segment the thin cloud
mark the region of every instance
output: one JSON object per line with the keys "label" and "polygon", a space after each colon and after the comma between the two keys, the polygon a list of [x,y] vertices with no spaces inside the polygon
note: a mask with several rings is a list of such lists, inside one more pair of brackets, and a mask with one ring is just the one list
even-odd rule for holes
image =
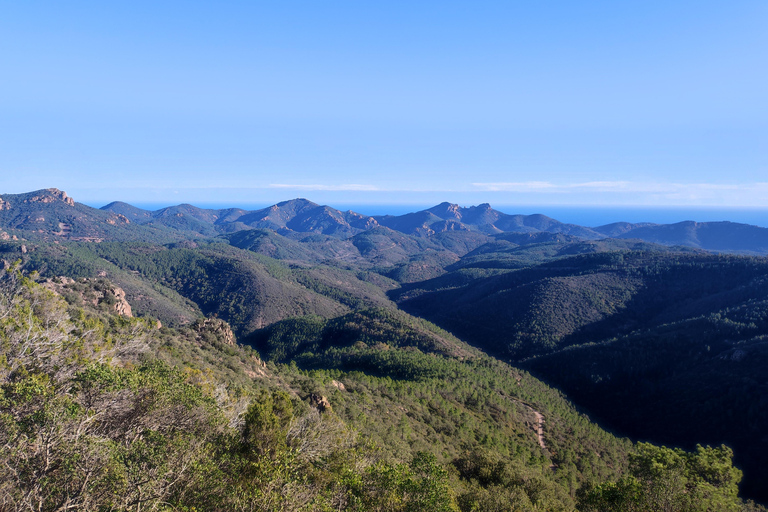
{"label": "thin cloud", "polygon": [[464,191],[460,189],[426,187],[388,187],[384,188],[373,185],[359,184],[341,184],[335,185],[313,184],[270,184],[264,188],[291,190],[314,191],[352,191],[371,192],[394,193],[450,193]]}
{"label": "thin cloud", "polygon": [[640,181],[618,181],[559,183],[547,181],[473,183],[476,192],[502,192],[512,195],[517,194],[529,200],[548,201],[591,204],[693,205],[691,204],[718,206],[767,207],[768,182],[748,183],[692,183]]}
{"label": "thin cloud", "polygon": [[371,185],[359,184],[345,184],[333,185],[311,184],[302,185],[298,184],[270,184],[267,188],[300,190],[309,191],[379,191],[379,188]]}
{"label": "thin cloud", "polygon": [[485,183],[472,183],[473,186],[485,191],[531,191],[548,190],[552,191],[555,189],[560,188],[559,186],[549,182],[537,181],[531,181],[527,182],[507,182]]}
{"label": "thin cloud", "polygon": [[[718,184],[709,184],[703,183],[705,184],[697,184],[697,187],[704,189],[711,190],[742,190],[746,186],[740,185]],[[749,185],[750,189],[753,185]]]}
{"label": "thin cloud", "polygon": [[592,182],[578,183],[574,184],[566,185],[565,188],[585,188],[608,189],[624,189],[630,187],[633,183],[626,181],[594,181]]}
{"label": "thin cloud", "polygon": [[489,191],[497,191],[520,192],[530,191],[556,193],[562,193],[577,190],[581,192],[612,192],[635,193],[676,193],[702,191],[715,191],[726,190],[730,191],[753,190],[756,186],[765,187],[765,183],[741,184],[727,184],[695,183],[691,184],[679,183],[617,181],[597,181],[578,183],[556,183],[541,181],[533,181],[529,182],[507,182],[475,183],[471,184],[480,190]]}

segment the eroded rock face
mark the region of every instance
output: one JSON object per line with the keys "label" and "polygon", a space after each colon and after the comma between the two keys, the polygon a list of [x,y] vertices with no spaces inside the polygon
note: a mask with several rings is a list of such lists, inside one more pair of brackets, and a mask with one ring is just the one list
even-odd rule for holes
{"label": "eroded rock face", "polygon": [[59,295],[64,297],[70,302],[74,301],[78,305],[90,304],[94,306],[99,306],[105,304],[115,313],[129,318],[133,317],[131,307],[126,298],[126,293],[122,288],[112,285],[108,280],[96,278],[75,280],[65,276],[46,279],[42,284],[46,288]]}
{"label": "eroded rock face", "polygon": [[231,328],[227,322],[218,318],[205,318],[197,321],[190,327],[205,337],[206,334],[213,335],[224,343],[231,345],[235,345],[236,343],[234,334]]}
{"label": "eroded rock face", "polygon": [[6,210],[10,210],[11,206],[10,205],[7,201],[4,201],[0,196],[0,211]]}
{"label": "eroded rock face", "polygon": [[113,214],[113,216],[107,219],[106,222],[111,225],[124,224],[130,224],[130,220],[126,217],[124,215],[117,213],[119,214]]}
{"label": "eroded rock face", "polygon": [[120,315],[127,317],[132,317],[132,311],[131,307],[126,298],[126,293],[122,288],[118,287],[113,287],[111,292],[117,300],[112,306],[115,312]]}
{"label": "eroded rock face", "polygon": [[56,201],[61,201],[70,206],[74,206],[75,204],[74,200],[63,191],[61,191],[55,188],[50,188],[43,191],[45,193],[34,196],[24,202],[31,202],[52,203]]}
{"label": "eroded rock face", "polygon": [[332,410],[332,407],[329,401],[326,397],[312,393],[309,397],[311,406],[317,408],[320,413]]}

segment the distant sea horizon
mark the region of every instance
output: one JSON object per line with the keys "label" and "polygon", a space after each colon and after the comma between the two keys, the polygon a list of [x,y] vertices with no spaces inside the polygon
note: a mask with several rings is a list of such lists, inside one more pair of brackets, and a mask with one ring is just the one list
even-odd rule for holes
{"label": "distant sea horizon", "polygon": [[[542,214],[564,223],[575,224],[588,227],[594,227],[617,222],[671,224],[685,221],[708,222],[727,221],[753,225],[768,228],[768,208],[702,207],[704,206],[598,206],[576,205],[497,205],[491,204],[492,208],[507,214]],[[436,204],[375,204],[329,203],[328,206],[343,211],[351,210],[364,215],[401,215],[430,208]],[[231,204],[215,203],[193,205],[200,208],[211,209],[240,208],[247,210],[256,210],[270,206],[276,203]],[[154,211],[179,204],[143,203],[136,202],[131,205],[150,211]],[[106,204],[89,203],[89,206],[100,208]],[[464,207],[477,205],[459,204]]]}

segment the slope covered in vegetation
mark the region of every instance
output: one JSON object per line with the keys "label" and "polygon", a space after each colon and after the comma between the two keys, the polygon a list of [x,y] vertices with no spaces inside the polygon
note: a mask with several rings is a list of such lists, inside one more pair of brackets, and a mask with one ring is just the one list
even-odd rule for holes
{"label": "slope covered in vegetation", "polygon": [[[229,436],[241,435],[245,412],[258,396],[275,401],[277,391],[286,393],[293,409],[285,429],[313,411],[374,444],[364,457],[407,466],[429,451],[435,468],[445,471],[453,505],[465,510],[504,509],[503,503],[520,503],[522,508],[620,507],[601,500],[622,491],[623,508],[639,507],[643,465],[627,456],[630,445],[598,430],[551,389],[507,363],[524,368],[569,394],[583,409],[621,434],[695,450],[697,444],[730,445],[737,465],[745,471],[743,489],[749,496],[763,499],[766,418],[764,357],[767,266],[764,258],[709,254],[697,249],[663,246],[637,240],[600,238],[544,217],[506,218],[486,206],[466,210],[447,204],[401,218],[375,219],[295,200],[258,211],[201,209],[186,205],[150,212],[119,204],[100,212],[78,204],[57,190],[8,197],[1,221],[8,232],[0,232],[0,261],[22,260],[26,271],[37,270],[70,304],[64,308],[68,333],[91,333],[88,341],[74,341],[72,347],[109,345],[127,325],[143,341],[139,350],[96,360],[121,373],[155,363],[182,371],[178,376],[216,402],[210,410],[222,415]],[[697,456],[652,449],[652,455],[667,461],[689,497],[695,495]],[[701,458],[730,462],[730,452],[703,450]],[[115,311],[125,311],[123,293],[137,319],[114,318]],[[615,237],[639,226],[614,225],[609,230]],[[66,361],[91,361],[87,351]],[[78,387],[67,380],[65,395]],[[92,331],[83,321],[102,325]]]}
{"label": "slope covered in vegetation", "polygon": [[[649,446],[630,456],[631,445],[604,432],[575,411],[559,394],[522,372],[479,353],[426,322],[383,310],[367,310],[331,321],[303,320],[304,330],[285,324],[266,334],[275,347],[286,337],[328,338],[310,353],[311,342],[295,348],[294,364],[263,363],[251,349],[235,344],[222,321],[199,322],[181,330],[159,328],[149,320],[117,316],[106,308],[72,306],[11,268],[0,277],[0,340],[5,355],[0,366],[0,434],[4,442],[0,502],[7,510],[107,510],[492,510],[587,510],[600,500],[615,499],[604,487],[607,480],[635,490],[625,500],[650,499],[653,485],[666,485],[688,510],[706,510],[713,502],[737,511],[743,506],[734,493],[740,472],[731,468],[728,450],[711,449],[686,464],[669,463],[659,475],[642,473],[642,462],[667,455],[665,449]],[[545,450],[537,444],[533,409],[546,418]]]}

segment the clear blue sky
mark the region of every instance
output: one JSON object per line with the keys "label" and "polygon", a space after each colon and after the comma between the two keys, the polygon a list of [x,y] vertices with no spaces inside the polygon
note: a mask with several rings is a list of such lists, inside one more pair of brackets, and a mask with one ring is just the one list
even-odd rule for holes
{"label": "clear blue sky", "polygon": [[205,2],[1,2],[0,21],[0,195],[57,186],[81,202],[268,204],[298,196],[329,204],[432,204],[445,200],[464,204],[619,205],[768,207],[768,1],[480,1],[364,2],[358,1]]}

